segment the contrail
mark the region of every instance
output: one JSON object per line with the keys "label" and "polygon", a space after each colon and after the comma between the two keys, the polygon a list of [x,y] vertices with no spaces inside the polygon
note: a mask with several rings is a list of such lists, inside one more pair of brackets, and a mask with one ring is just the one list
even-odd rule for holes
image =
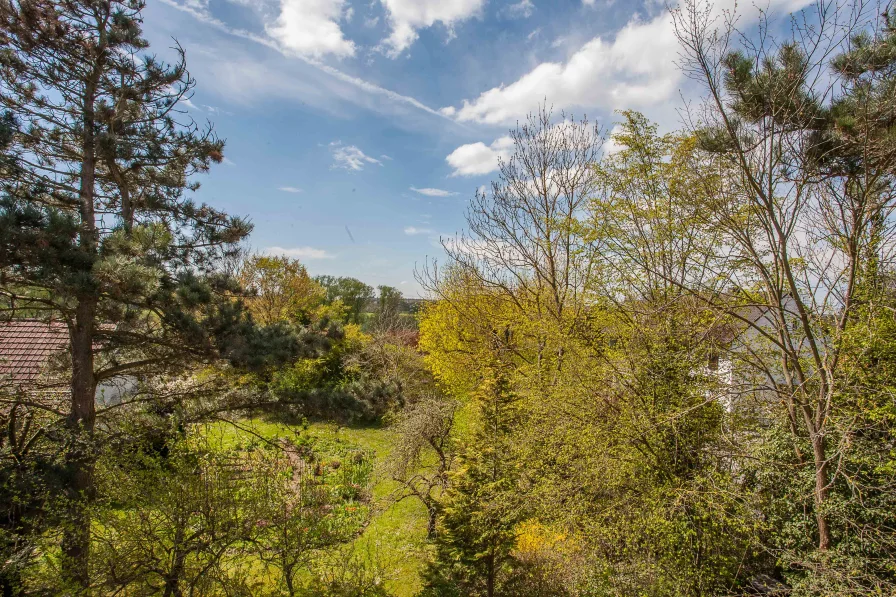
{"label": "contrail", "polygon": [[188,14],[204,23],[228,34],[254,42],[274,50],[288,57],[296,58],[326,73],[335,78],[368,92],[384,96],[394,101],[406,104],[438,117],[454,122],[452,118],[424,104],[415,98],[403,95],[394,91],[369,82],[346,73],[312,58],[287,52],[272,40],[266,38],[247,31],[231,27],[206,12],[187,5],[182,4],[176,0],[161,0],[164,4]]}

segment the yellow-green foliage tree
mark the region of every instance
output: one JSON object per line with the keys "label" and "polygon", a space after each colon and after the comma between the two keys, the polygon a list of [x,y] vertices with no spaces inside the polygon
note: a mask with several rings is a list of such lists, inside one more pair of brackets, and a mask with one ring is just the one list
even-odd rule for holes
{"label": "yellow-green foliage tree", "polygon": [[425,355],[427,365],[446,390],[456,398],[463,398],[476,389],[479,382],[478,372],[481,364],[495,358],[500,351],[505,359],[520,357],[523,350],[519,343],[525,320],[521,318],[519,310],[513,308],[499,293],[457,271],[447,275],[440,283],[441,300],[429,303],[423,309],[419,318],[420,334],[419,347]]}
{"label": "yellow-green foliage tree", "polygon": [[255,320],[263,325],[271,325],[277,323],[306,324],[310,322],[316,311],[322,304],[327,293],[321,285],[308,275],[306,268],[299,260],[283,256],[254,255],[247,258],[240,266],[239,277],[241,284],[250,293],[246,301],[249,309]]}
{"label": "yellow-green foliage tree", "polygon": [[[561,134],[540,119],[518,135],[516,152],[489,196],[476,197],[472,228],[478,236],[454,244],[451,265],[433,287],[440,300],[428,306],[421,317],[421,345],[437,378],[467,406],[459,410],[469,445],[478,445],[485,415],[478,406],[484,363],[501,363],[502,378],[514,389],[515,416],[500,429],[510,449],[504,449],[505,469],[515,471],[513,500],[522,506],[506,539],[535,527],[569,538],[526,550],[507,548],[505,564],[517,572],[503,575],[495,594],[627,594],[706,595],[743,581],[754,559],[747,501],[736,499],[724,432],[728,427],[715,373],[708,370],[727,325],[681,287],[691,274],[689,257],[713,239],[698,227],[689,199],[697,181],[710,175],[698,168],[693,139],[661,135],[640,115],[626,112],[615,140],[620,149],[600,163],[588,149],[600,141],[586,125],[565,123]],[[446,494],[442,524],[454,528],[452,537],[484,537],[489,527],[471,515],[475,505],[463,501],[466,518],[460,519],[455,502],[483,484],[469,468],[459,467]],[[443,572],[460,561],[437,534],[438,558]],[[547,184],[534,180],[545,173]]]}

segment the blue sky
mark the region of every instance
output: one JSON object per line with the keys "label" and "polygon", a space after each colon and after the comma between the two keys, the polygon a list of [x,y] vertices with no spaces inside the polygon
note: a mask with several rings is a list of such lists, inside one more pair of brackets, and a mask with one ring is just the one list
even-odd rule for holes
{"label": "blue sky", "polygon": [[[675,67],[677,48],[669,15],[661,1],[627,2],[609,0],[152,0],[145,11],[145,32],[153,51],[166,58],[175,38],[186,50],[190,73],[199,81],[188,110],[197,121],[210,120],[227,143],[225,163],[202,178],[198,199],[247,217],[256,225],[250,241],[254,249],[299,257],[313,274],[352,275],[372,285],[393,284],[408,296],[418,296],[414,268],[442,254],[438,239],[462,231],[464,207],[476,189],[494,179],[497,157],[510,151],[506,131],[542,101],[578,116],[585,114],[611,130],[616,109],[638,108],[667,129],[677,125],[676,106],[696,92]],[[784,11],[799,7],[806,0],[771,0],[772,7]]]}

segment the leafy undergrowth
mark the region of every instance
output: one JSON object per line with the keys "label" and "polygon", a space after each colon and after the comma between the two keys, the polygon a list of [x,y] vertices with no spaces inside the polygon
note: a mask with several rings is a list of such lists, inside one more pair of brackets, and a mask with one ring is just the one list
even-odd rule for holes
{"label": "leafy undergrowth", "polygon": [[373,456],[373,468],[370,487],[370,516],[362,531],[349,547],[354,554],[370,565],[375,565],[383,571],[388,592],[397,597],[411,597],[420,590],[419,574],[426,557],[426,511],[420,503],[411,499],[395,502],[392,497],[398,486],[383,470],[392,446],[393,436],[389,430],[381,427],[347,427],[325,422],[313,422],[306,424],[292,424],[260,418],[253,418],[229,422],[221,422],[203,426],[205,433],[211,443],[225,449],[248,447],[261,442],[274,442],[287,439],[298,445],[310,445],[322,459],[339,459],[351,452],[361,450]]}

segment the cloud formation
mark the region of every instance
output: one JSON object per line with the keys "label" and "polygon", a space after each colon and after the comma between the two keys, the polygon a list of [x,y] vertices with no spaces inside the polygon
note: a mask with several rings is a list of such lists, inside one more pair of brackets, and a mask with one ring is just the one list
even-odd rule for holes
{"label": "cloud formation", "polygon": [[418,235],[427,235],[432,234],[433,231],[430,229],[422,228],[418,228],[411,226],[404,228],[404,233],[411,236]]}
{"label": "cloud formation", "polygon": [[515,19],[518,18],[528,18],[533,14],[535,7],[532,0],[519,0],[521,1],[505,6],[499,13],[507,18]]}
{"label": "cloud formation", "polygon": [[[586,43],[565,62],[543,62],[511,84],[498,86],[481,93],[476,99],[463,101],[460,107],[449,106],[441,109],[440,113],[458,120],[492,124],[512,124],[532,110],[545,98],[558,110],[581,107],[609,110],[624,108],[640,109],[669,102],[683,83],[683,74],[675,63],[680,51],[671,15],[667,9],[647,22],[635,16],[611,40],[597,36]],[[789,12],[803,9],[811,0],[768,0],[767,12]],[[758,20],[761,11],[755,6],[738,7],[739,25],[745,26]],[[719,16],[736,8],[734,0],[718,0],[710,3],[712,15]],[[593,0],[583,0],[584,4],[593,4]]]}
{"label": "cloud formation", "polygon": [[417,188],[413,186],[409,189],[419,194],[432,197],[446,197],[451,196],[458,195],[458,193],[435,188]]}
{"label": "cloud formation", "polygon": [[341,168],[356,171],[360,171],[370,164],[382,165],[381,161],[367,155],[359,148],[353,145],[344,145],[339,141],[335,141],[328,144],[334,160],[333,168]]}
{"label": "cloud formation", "polygon": [[334,257],[325,250],[306,246],[302,247],[286,248],[274,246],[267,249],[263,252],[270,255],[280,255],[293,258],[309,260],[330,259]]}
{"label": "cloud formation", "polygon": [[458,23],[479,14],[486,0],[381,0],[388,15],[388,19],[392,29],[390,36],[382,43],[388,56],[395,58],[411,46],[418,36],[419,29],[433,26],[437,22],[445,26],[449,31],[449,35],[453,37],[453,27]]}
{"label": "cloud formation", "polygon": [[339,24],[344,14],[344,0],[280,0],[280,13],[276,21],[266,27],[266,32],[285,49],[304,57],[319,58],[330,55],[342,58],[355,55],[355,46],[353,42],[345,38]]}
{"label": "cloud formation", "polygon": [[279,191],[291,193],[301,193],[302,189],[296,187],[290,186],[284,186],[278,188]]}
{"label": "cloud formation", "polygon": [[570,57],[566,63],[552,62],[542,63],[510,85],[496,87],[484,92],[472,101],[465,100],[460,108],[447,107],[442,112],[459,120],[495,124],[510,124],[530,111],[547,96],[558,110],[576,106],[592,106],[610,109],[622,106],[635,108],[667,101],[676,90],[682,76],[672,63],[677,54],[677,42],[669,14],[665,13],[649,22],[631,21],[609,42],[599,37],[592,39]]}
{"label": "cloud formation", "polygon": [[472,176],[488,174],[498,169],[499,159],[508,160],[513,146],[513,141],[508,135],[495,140],[490,146],[480,142],[463,145],[459,147],[446,157],[446,161],[454,170],[451,176]]}
{"label": "cloud formation", "polygon": [[[433,115],[445,117],[444,113],[433,109],[412,97],[403,95],[355,76],[346,73],[313,57],[286,51],[282,45],[275,40],[230,26],[208,13],[206,0],[159,0],[164,4],[188,14],[203,23],[234,37],[244,39],[277,51],[284,55],[297,57],[307,64],[332,77],[337,80],[352,86],[364,93],[355,95],[362,96],[366,94],[382,96],[397,103],[408,105]],[[275,86],[279,88],[295,87],[302,86],[298,81],[292,80],[287,82],[280,82]],[[251,87],[244,82],[240,82],[243,88]]]}

